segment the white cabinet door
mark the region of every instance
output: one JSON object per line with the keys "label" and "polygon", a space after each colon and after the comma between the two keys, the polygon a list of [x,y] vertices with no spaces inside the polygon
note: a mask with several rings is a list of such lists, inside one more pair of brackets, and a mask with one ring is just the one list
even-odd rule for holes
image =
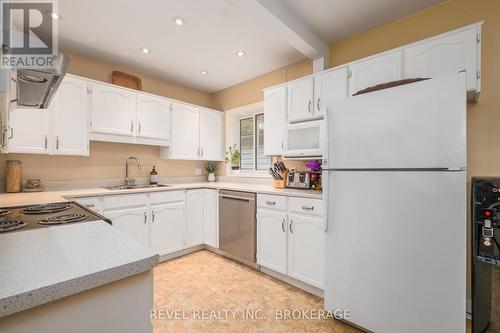
{"label": "white cabinet door", "polygon": [[474,28],[419,43],[404,50],[405,68],[405,77],[410,78],[434,78],[438,76],[452,75],[464,70],[467,72],[467,86],[468,90],[479,90],[478,65],[478,50],[479,44],[476,38],[480,28]]}
{"label": "white cabinet door", "polygon": [[282,155],[283,151],[283,143],[284,127],[286,126],[287,110],[287,86],[281,86],[264,92],[264,155]]}
{"label": "white cabinet door", "polygon": [[287,274],[287,215],[285,212],[281,212],[264,209],[259,209],[257,216],[257,263],[272,270],[285,274]]}
{"label": "white cabinet door", "polygon": [[200,157],[202,160],[217,161],[222,161],[222,112],[203,109],[201,109],[199,117],[200,131],[199,137],[200,147]]}
{"label": "white cabinet door", "polygon": [[313,93],[313,83],[314,85],[313,77],[308,77],[308,78],[297,80],[292,82],[288,84],[288,96],[287,100],[288,120],[290,122],[302,121],[307,120],[314,118]]}
{"label": "white cabinet door", "polygon": [[170,101],[152,96],[139,94],[137,96],[137,137],[162,140],[166,141],[170,140],[171,121],[170,108]]}
{"label": "white cabinet door", "polygon": [[44,154],[51,153],[49,148],[51,144],[50,135],[50,109],[13,109],[9,115],[9,126],[10,133],[8,133],[8,153],[21,153]]}
{"label": "white cabinet door", "polygon": [[324,280],[325,239],[324,228],[324,223],[322,218],[312,217],[290,214],[289,217],[288,267],[288,275],[292,277],[319,288],[323,288]]}
{"label": "white cabinet door", "polygon": [[181,250],[185,248],[185,202],[173,202],[163,204],[151,205],[151,217],[150,240],[151,248],[158,252],[158,254],[163,255]]}
{"label": "white cabinet door", "polygon": [[97,83],[91,83],[91,129],[92,133],[119,135],[120,136],[134,136],[135,132],[136,114],[136,94],[127,90]]}
{"label": "white cabinet door", "polygon": [[140,242],[146,246],[149,246],[148,231],[148,220],[147,207],[145,206],[143,207],[133,208],[129,208],[105,212],[105,216],[112,221],[112,225],[129,237],[136,240]]}
{"label": "white cabinet door", "polygon": [[214,248],[218,248],[218,199],[217,190],[211,189],[203,189],[203,233],[204,243]]}
{"label": "white cabinet door", "polygon": [[329,71],[319,74],[314,77],[314,94],[315,98],[314,109],[315,115],[322,118],[326,112],[326,107],[329,102],[333,100],[347,98],[349,93],[348,88],[348,66]]}
{"label": "white cabinet door", "polygon": [[60,155],[78,155],[89,156],[88,115],[89,110],[88,102],[89,98],[87,89],[88,82],[82,79],[70,76],[66,76],[63,80],[52,102],[55,106],[50,108],[53,112],[54,122],[53,120],[54,128],[53,138],[54,146],[54,153]]}
{"label": "white cabinet door", "polygon": [[170,152],[170,158],[175,159],[181,159],[192,160],[199,159],[199,109],[195,107],[178,103],[172,103],[172,138]]}
{"label": "white cabinet door", "polygon": [[203,214],[203,190],[187,190],[186,195],[186,239],[187,247],[190,247],[202,244],[203,242],[203,231],[204,227]]}
{"label": "white cabinet door", "polygon": [[354,63],[351,66],[351,76],[349,85],[350,87],[350,96],[361,90],[379,84],[402,79],[402,62],[403,56],[401,50],[397,50]]}

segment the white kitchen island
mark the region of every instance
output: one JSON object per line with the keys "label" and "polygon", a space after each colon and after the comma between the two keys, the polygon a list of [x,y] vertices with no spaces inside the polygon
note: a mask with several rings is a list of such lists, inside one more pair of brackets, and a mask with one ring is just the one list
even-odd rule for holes
{"label": "white kitchen island", "polygon": [[158,262],[158,254],[127,237],[102,220],[47,228],[9,233],[0,235],[0,333],[35,332],[39,333],[70,332],[82,333],[93,332],[152,332],[148,314],[153,307],[153,288],[152,269]]}

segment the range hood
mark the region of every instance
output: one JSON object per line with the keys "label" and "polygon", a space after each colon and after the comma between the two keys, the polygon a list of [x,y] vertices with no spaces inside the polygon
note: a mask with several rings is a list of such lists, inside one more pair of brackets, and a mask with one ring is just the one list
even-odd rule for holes
{"label": "range hood", "polygon": [[36,108],[43,109],[48,107],[67,70],[69,60],[64,54],[60,53],[57,57],[58,61],[55,67],[51,69],[42,69],[38,70],[32,69],[17,69],[16,72],[17,76],[16,83],[16,102],[18,106],[25,108]]}

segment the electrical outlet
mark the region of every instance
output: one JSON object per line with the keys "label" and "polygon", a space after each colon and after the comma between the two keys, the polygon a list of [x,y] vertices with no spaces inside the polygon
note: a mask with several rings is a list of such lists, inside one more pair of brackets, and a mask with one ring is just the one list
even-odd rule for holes
{"label": "electrical outlet", "polygon": [[195,168],[195,176],[201,176],[202,174],[201,168]]}

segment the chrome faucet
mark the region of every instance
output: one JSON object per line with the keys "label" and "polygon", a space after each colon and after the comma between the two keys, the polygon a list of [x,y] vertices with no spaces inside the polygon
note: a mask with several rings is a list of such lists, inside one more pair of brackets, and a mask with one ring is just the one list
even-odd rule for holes
{"label": "chrome faucet", "polygon": [[135,179],[133,178],[129,178],[128,162],[131,160],[135,160],[135,161],[137,164],[138,169],[141,169],[141,166],[139,160],[135,157],[128,157],[125,163],[125,169],[126,173],[125,178],[125,186],[134,186],[135,184]]}

